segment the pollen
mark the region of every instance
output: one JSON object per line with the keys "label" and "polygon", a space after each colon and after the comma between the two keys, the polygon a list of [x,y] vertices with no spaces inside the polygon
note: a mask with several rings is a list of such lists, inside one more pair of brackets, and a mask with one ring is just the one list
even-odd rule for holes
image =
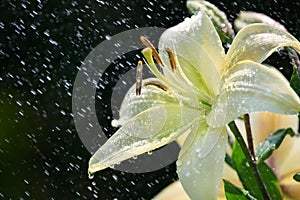
{"label": "pollen", "polygon": [[171,48],[167,47],[165,47],[165,51],[169,54],[168,55],[170,62],[172,70],[175,71],[177,69],[176,65],[176,61],[174,53]]}
{"label": "pollen", "polygon": [[142,75],[143,65],[142,61],[138,61],[136,73],[136,94],[137,96],[141,94],[142,82]]}
{"label": "pollen", "polygon": [[155,86],[165,91],[168,91],[169,90],[167,86],[162,83],[161,81],[157,80],[148,80],[146,83],[145,81],[143,85],[145,86],[149,86],[150,85]]}
{"label": "pollen", "polygon": [[156,49],[152,43],[146,38],[143,36],[141,36],[140,39],[144,45],[152,50],[153,56],[156,61],[158,64],[159,65],[162,67],[163,67],[163,63]]}

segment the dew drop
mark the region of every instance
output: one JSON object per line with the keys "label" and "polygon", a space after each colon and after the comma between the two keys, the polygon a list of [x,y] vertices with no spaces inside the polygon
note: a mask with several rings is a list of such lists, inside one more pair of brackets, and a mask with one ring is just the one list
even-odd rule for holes
{"label": "dew drop", "polygon": [[182,161],[181,160],[177,160],[176,164],[178,165],[176,166],[181,166],[182,165]]}
{"label": "dew drop", "polygon": [[250,166],[249,162],[247,162],[245,163],[247,167],[251,167]]}
{"label": "dew drop", "polygon": [[188,178],[191,174],[189,171],[186,171],[185,174]]}
{"label": "dew drop", "polygon": [[118,177],[114,174],[113,173],[112,178],[115,179],[113,180],[117,182],[118,181]]}
{"label": "dew drop", "polygon": [[200,147],[196,147],[195,150],[196,153],[199,153],[201,151]]}
{"label": "dew drop", "polygon": [[88,174],[88,178],[91,179],[93,179],[94,178],[94,174]]}
{"label": "dew drop", "polygon": [[286,114],[289,115],[293,115],[298,114],[298,111],[294,109],[289,110]]}

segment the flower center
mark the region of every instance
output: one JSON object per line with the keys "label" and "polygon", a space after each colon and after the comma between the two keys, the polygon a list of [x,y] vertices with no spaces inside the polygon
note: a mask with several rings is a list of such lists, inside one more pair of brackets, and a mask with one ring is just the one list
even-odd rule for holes
{"label": "flower center", "polygon": [[[164,84],[161,82],[157,80],[149,80],[143,84],[142,83],[142,69],[143,69],[142,65],[142,61],[138,61],[136,75],[136,95],[141,95],[142,84],[144,86],[152,85],[157,87],[165,91],[168,91],[168,87]],[[158,53],[158,52],[154,46],[148,39],[143,36],[141,36],[140,39],[142,42],[147,48],[143,50],[145,50],[150,49],[152,53],[151,55],[155,60],[160,67],[164,67],[164,65],[161,58]],[[171,48],[167,47],[165,49],[166,53],[167,52],[171,66],[173,72],[175,72],[177,68],[177,64],[176,60],[175,55]],[[147,63],[150,64],[152,63]]]}

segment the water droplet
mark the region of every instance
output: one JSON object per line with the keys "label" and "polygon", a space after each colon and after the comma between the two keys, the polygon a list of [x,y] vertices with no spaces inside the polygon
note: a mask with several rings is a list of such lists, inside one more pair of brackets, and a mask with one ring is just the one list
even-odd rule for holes
{"label": "water droplet", "polygon": [[88,178],[91,179],[93,179],[94,178],[94,174],[88,174]]}
{"label": "water droplet", "polygon": [[154,152],[150,151],[146,153],[149,155],[152,155],[153,153]]}
{"label": "water droplet", "polygon": [[285,114],[289,115],[293,115],[298,114],[298,111],[296,109],[292,109],[290,110]]}
{"label": "water droplet", "polygon": [[185,174],[188,178],[191,174],[189,171],[186,171]]}
{"label": "water droplet", "polygon": [[177,160],[176,164],[178,165],[176,166],[181,166],[182,165],[182,161],[181,160]]}
{"label": "water droplet", "polygon": [[200,147],[196,147],[195,150],[196,153],[198,153],[202,150],[201,149]]}
{"label": "water droplet", "polygon": [[112,178],[117,182],[118,181],[118,177],[114,174],[113,173]]}

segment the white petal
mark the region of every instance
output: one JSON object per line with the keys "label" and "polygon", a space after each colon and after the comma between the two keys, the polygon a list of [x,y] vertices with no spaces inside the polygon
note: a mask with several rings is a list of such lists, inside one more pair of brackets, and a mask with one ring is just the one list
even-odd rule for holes
{"label": "white petal", "polygon": [[[169,57],[165,51],[165,47],[171,48],[175,53],[185,76],[188,78],[191,83],[201,90],[206,92],[211,95],[215,95],[218,88],[218,82],[223,66],[225,54],[219,37],[211,21],[206,14],[199,12],[198,14],[189,18],[185,19],[185,21],[165,31],[160,39],[159,48],[162,59],[166,65],[170,66]],[[173,76],[170,67],[165,67],[164,70],[166,76]]]}
{"label": "white petal", "polygon": [[300,99],[290,86],[288,81],[285,78],[278,70],[264,66],[260,64],[250,61],[242,61],[237,64],[228,71],[222,78],[222,86],[220,90],[220,93],[215,104],[212,108],[212,110],[207,119],[207,123],[211,126],[215,127],[219,127],[231,121],[244,114],[254,112],[271,112],[288,115],[297,114],[300,110]]}
{"label": "white petal", "polygon": [[97,151],[90,160],[89,165],[89,173],[93,173],[111,166],[122,161],[141,154],[155,149],[167,144],[176,139],[179,135],[188,130],[189,130],[192,124],[198,121],[203,121],[203,112],[201,111],[188,108],[177,105],[162,105],[153,107],[142,112],[131,119],[126,123],[102,146]]}
{"label": "white petal", "polygon": [[191,199],[206,199],[204,200],[217,199],[218,194],[220,182],[221,180],[227,141],[227,136],[225,127],[213,129],[214,128],[208,128],[206,124],[204,122],[198,126],[193,127],[192,131],[186,140],[180,152],[179,158],[177,162],[177,173],[178,173],[180,182]]}
{"label": "white petal", "polygon": [[[175,103],[173,104],[178,104],[178,100],[176,96],[170,91],[165,91],[162,89],[153,85],[143,86],[141,91],[141,95],[136,95],[135,91],[136,87],[134,84],[128,91],[125,96],[122,102],[121,107],[119,112],[119,116],[120,116],[119,120],[114,120],[113,123],[114,126],[118,126],[123,125],[127,121],[141,112],[146,110],[154,106],[161,105],[170,104]],[[159,79],[151,79],[153,78],[149,79],[143,80],[143,83],[151,81],[161,82],[160,81]]]}
{"label": "white petal", "polygon": [[280,29],[270,25],[264,24],[253,24],[248,26],[247,26],[238,33],[233,42],[228,52],[226,57],[227,67],[231,67],[238,62],[244,60],[250,60],[261,63],[262,62],[275,51],[282,47],[289,46],[295,48],[300,53],[300,43],[293,36],[286,32]]}

